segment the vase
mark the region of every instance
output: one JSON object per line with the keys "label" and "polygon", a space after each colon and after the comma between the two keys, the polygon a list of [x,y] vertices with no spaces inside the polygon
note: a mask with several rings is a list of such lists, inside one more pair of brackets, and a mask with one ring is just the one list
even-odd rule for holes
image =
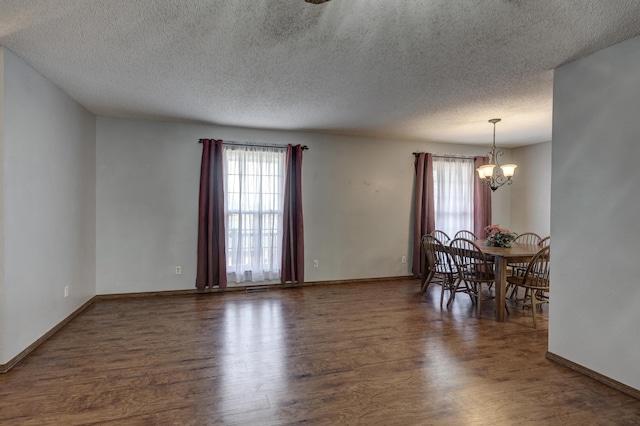
{"label": "vase", "polygon": [[510,248],[511,246],[511,242],[502,243],[496,242],[491,242],[488,240],[484,243],[488,246],[506,248]]}

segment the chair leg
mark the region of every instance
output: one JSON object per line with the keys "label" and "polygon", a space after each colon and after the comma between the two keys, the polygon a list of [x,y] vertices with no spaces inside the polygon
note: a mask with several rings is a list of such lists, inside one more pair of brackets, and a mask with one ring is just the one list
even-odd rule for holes
{"label": "chair leg", "polygon": [[[516,300],[517,298],[517,294],[518,286],[514,285],[513,286],[511,293],[509,297],[512,300]],[[508,290],[508,289],[504,292],[506,293]]]}
{"label": "chair leg", "polygon": [[476,284],[477,296],[477,319],[481,319],[482,298],[482,286],[481,282]]}
{"label": "chair leg", "polygon": [[537,329],[537,322],[536,311],[543,312],[542,306],[548,302],[543,299],[543,293],[537,290],[530,290],[530,297],[532,301],[531,304],[533,323],[534,329]]}
{"label": "chair leg", "polygon": [[465,285],[466,287],[471,300],[472,304],[476,304],[477,302],[477,284],[472,283],[471,285],[465,281]]}
{"label": "chair leg", "polygon": [[533,320],[533,325],[534,329],[537,329],[536,321],[536,317],[537,303],[536,304],[537,298],[531,291],[532,314]]}
{"label": "chair leg", "polygon": [[434,274],[434,272],[433,271],[429,271],[424,280],[422,281],[420,293],[423,294],[424,294],[429,286]]}
{"label": "chair leg", "polygon": [[462,281],[461,279],[457,279],[457,280],[452,286],[450,289],[450,294],[449,299],[446,306],[449,307],[454,300],[459,287]]}
{"label": "chair leg", "polygon": [[545,303],[544,300],[544,293],[540,291],[537,291],[536,294],[540,297],[539,301],[538,306],[540,312],[543,312],[543,304]]}

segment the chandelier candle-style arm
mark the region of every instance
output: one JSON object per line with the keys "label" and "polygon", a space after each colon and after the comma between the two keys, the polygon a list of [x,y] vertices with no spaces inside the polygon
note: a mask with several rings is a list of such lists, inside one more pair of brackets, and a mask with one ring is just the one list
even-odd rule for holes
{"label": "chandelier candle-style arm", "polygon": [[497,157],[504,155],[504,151],[497,151],[495,143],[495,125],[502,119],[496,118],[488,121],[493,124],[493,142],[491,151],[486,154],[489,159],[489,164],[483,165],[476,169],[482,182],[490,187],[492,191],[494,191],[505,184],[512,185],[512,180],[510,179],[514,176],[517,165],[513,164],[506,164],[501,166],[498,161]]}

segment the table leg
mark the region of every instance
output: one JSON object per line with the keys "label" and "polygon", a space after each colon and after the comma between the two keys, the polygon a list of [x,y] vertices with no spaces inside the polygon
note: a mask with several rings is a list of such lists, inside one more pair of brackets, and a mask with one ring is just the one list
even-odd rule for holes
{"label": "table leg", "polygon": [[495,270],[495,276],[496,280],[495,285],[495,319],[499,322],[504,322],[505,303],[506,281],[506,269],[507,263],[505,259],[497,256]]}

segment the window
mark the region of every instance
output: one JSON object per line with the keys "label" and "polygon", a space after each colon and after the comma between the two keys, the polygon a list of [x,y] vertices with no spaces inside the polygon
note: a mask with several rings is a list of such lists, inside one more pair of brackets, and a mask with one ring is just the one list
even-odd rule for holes
{"label": "window", "polygon": [[285,152],[280,148],[224,145],[225,217],[227,261],[227,279],[229,283],[279,281],[281,274],[281,265],[283,214],[283,200],[285,173]]}
{"label": "window", "polygon": [[449,157],[433,157],[435,228],[443,231],[452,237],[460,230],[474,230],[474,193],[474,163],[472,159]]}

